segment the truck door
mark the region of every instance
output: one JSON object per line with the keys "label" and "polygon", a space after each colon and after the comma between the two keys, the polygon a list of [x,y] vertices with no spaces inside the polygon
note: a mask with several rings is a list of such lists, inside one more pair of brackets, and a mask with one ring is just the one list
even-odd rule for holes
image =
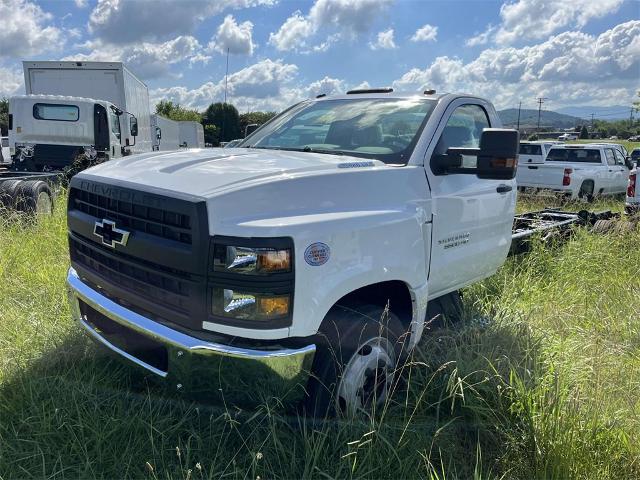
{"label": "truck door", "polygon": [[110,136],[109,119],[107,111],[105,107],[99,104],[94,104],[94,143],[95,149],[99,152],[110,154],[110,146],[111,148]]}
{"label": "truck door", "polygon": [[123,115],[117,115],[113,110],[109,112],[110,128],[110,158],[117,158],[122,156],[122,147],[121,143],[122,139],[120,122]]}
{"label": "truck door", "polygon": [[614,150],[608,148],[604,149],[605,157],[603,173],[601,183],[604,193],[612,193],[616,191],[616,183],[619,181],[617,177],[618,175],[618,170],[614,153]]}
{"label": "truck door", "polygon": [[[515,180],[484,180],[468,174],[435,175],[430,165],[432,155],[445,153],[449,147],[478,147],[483,128],[501,126],[493,106],[478,99],[457,99],[449,105],[426,153],[425,163],[433,200],[433,228],[429,275],[429,290],[431,298],[450,292],[491,274],[503,263],[511,244],[513,215],[516,201]],[[476,157],[464,156],[463,167],[473,168],[477,161]]]}
{"label": "truck door", "polygon": [[614,168],[616,170],[614,188],[613,193],[620,193],[625,192],[628,183],[629,169],[626,167],[625,158],[622,154],[618,149],[613,149],[614,157],[615,155],[616,165]]}

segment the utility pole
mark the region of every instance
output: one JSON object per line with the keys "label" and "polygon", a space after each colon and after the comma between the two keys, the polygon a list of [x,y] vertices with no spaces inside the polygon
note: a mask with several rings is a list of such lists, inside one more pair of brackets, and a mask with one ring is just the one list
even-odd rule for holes
{"label": "utility pole", "polygon": [[228,79],[229,57],[229,46],[227,49],[226,67],[225,76],[224,103],[223,106],[222,131],[220,133],[220,137],[222,141],[225,141],[226,135],[226,127],[227,105],[227,91]]}
{"label": "utility pole", "polygon": [[537,131],[538,133],[540,130],[541,110],[542,106],[542,105],[547,98],[545,97],[539,97],[537,100],[537,101],[539,105],[538,112]]}
{"label": "utility pole", "polygon": [[593,130],[594,124],[594,119],[595,113],[592,113],[591,116],[591,130]]}
{"label": "utility pole", "polygon": [[519,132],[520,127],[520,123],[521,107],[522,103],[520,100],[518,110],[517,125],[517,129]]}
{"label": "utility pole", "polygon": [[632,127],[633,125],[633,115],[634,109],[632,106],[630,109],[630,122],[629,126]]}

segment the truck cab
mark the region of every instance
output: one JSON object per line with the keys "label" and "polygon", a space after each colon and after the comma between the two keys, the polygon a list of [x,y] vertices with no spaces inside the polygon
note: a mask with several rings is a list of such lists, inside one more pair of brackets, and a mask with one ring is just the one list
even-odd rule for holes
{"label": "truck cab", "polygon": [[79,160],[93,164],[127,155],[130,148],[129,138],[134,138],[137,134],[137,119],[129,114],[120,110],[109,102],[79,97],[68,97],[48,95],[11,96],[9,103],[10,126],[9,131],[9,141],[12,160],[12,169],[20,171],[56,171],[65,169]]}
{"label": "truck cab", "polygon": [[388,90],[356,91],[344,95],[307,100],[288,109],[246,138],[237,148],[193,150],[145,154],[105,163],[76,175],[71,182],[68,210],[71,267],[67,278],[73,315],[92,338],[121,357],[170,382],[183,392],[239,391],[254,397],[266,393],[282,396],[298,391],[306,408],[315,414],[332,410],[345,413],[374,408],[389,395],[397,368],[428,328],[434,306],[456,297],[458,290],[493,274],[503,263],[510,248],[515,201],[518,131],[503,129],[492,103],[476,96],[451,94],[397,95]]}

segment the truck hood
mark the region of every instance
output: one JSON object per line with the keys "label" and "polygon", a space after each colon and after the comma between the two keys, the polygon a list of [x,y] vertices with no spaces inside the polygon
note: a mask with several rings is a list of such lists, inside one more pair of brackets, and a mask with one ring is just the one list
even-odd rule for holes
{"label": "truck hood", "polygon": [[160,189],[191,194],[205,198],[246,186],[278,179],[327,173],[341,173],[357,168],[368,169],[385,166],[384,162],[354,157],[315,153],[260,149],[232,148],[207,148],[142,154],[109,161],[82,172],[80,176],[99,181],[115,180],[147,186],[153,189]]}

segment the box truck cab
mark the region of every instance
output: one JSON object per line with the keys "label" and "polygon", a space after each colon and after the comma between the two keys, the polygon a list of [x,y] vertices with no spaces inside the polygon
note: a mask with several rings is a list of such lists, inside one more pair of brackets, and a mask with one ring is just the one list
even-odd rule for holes
{"label": "box truck cab", "polygon": [[138,130],[136,117],[121,110],[111,103],[106,101],[87,98],[46,95],[13,96],[9,101],[9,141],[14,170],[35,172],[63,170],[79,160],[85,160],[92,164],[123,156],[130,148],[124,144],[123,137],[136,138]]}
{"label": "box truck cab", "polygon": [[151,116],[147,86],[120,62],[28,61],[24,61],[23,66],[25,81],[25,94],[30,95],[51,95],[70,96],[95,99],[108,102],[124,112],[129,112],[137,121],[139,134],[135,137],[122,129],[122,143],[127,153],[143,153],[152,151]]}

